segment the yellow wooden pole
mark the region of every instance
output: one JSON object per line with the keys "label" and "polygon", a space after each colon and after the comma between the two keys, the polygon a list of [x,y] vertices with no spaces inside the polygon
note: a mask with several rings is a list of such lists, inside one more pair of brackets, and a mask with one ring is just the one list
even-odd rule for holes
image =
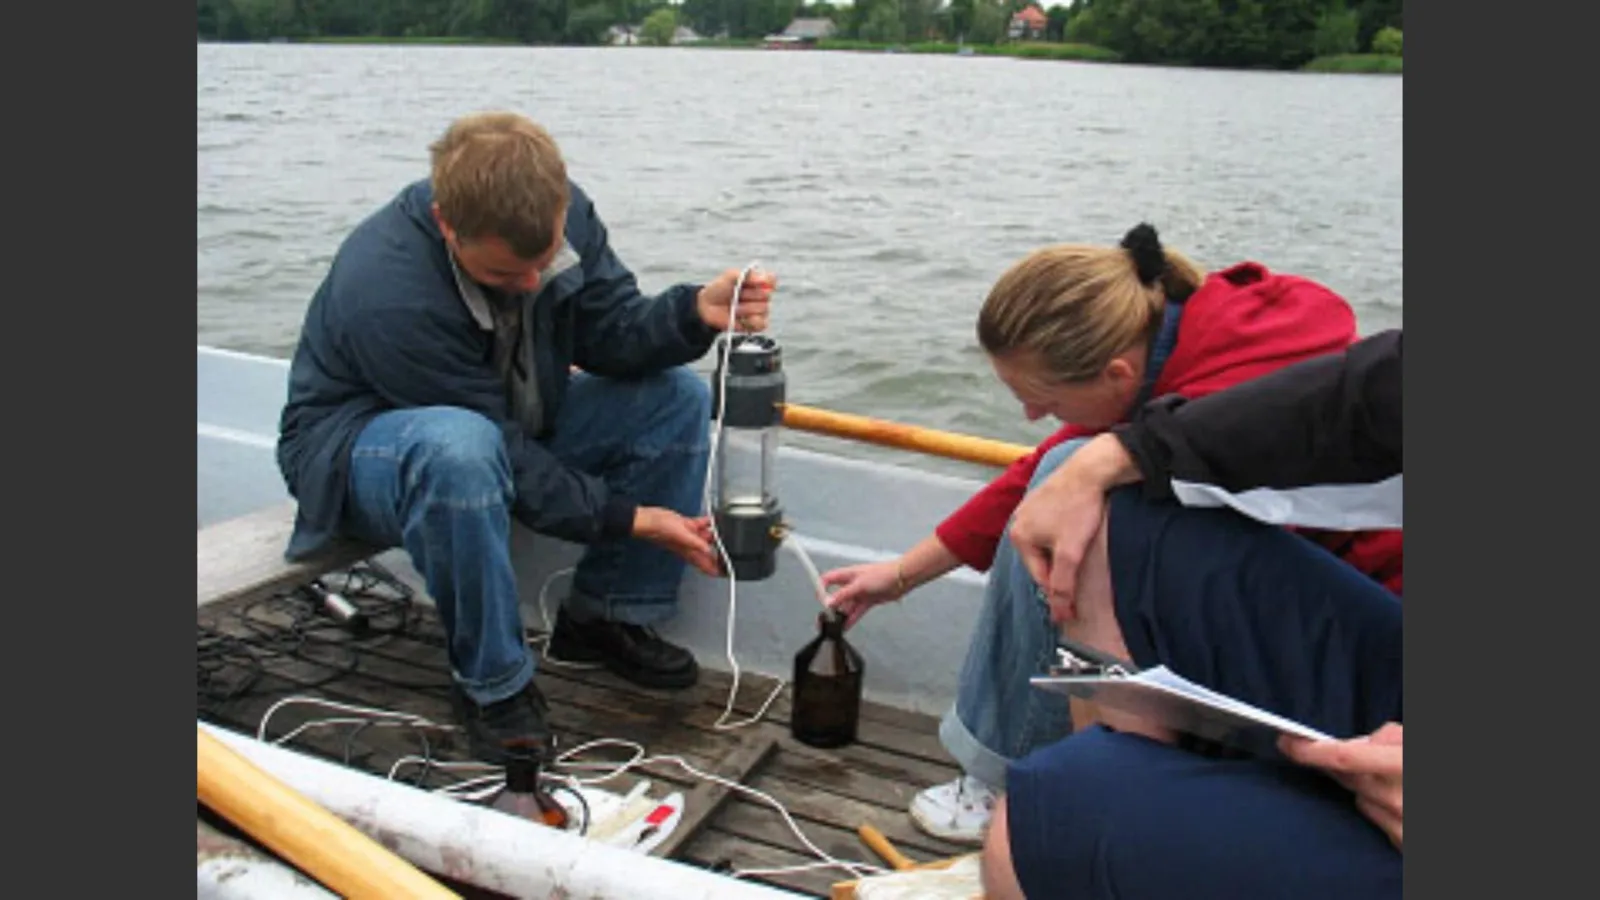
{"label": "yellow wooden pole", "polygon": [[933,455],[976,464],[1004,467],[1033,451],[1033,447],[1011,443],[790,403],[785,403],[782,409],[783,426],[796,430]]}
{"label": "yellow wooden pole", "polygon": [[[893,846],[882,832],[871,825],[865,823],[858,827],[858,834],[861,840],[897,872],[947,869],[965,856],[952,857],[925,863],[919,863],[906,856]],[[830,900],[857,900],[859,879],[832,883],[830,891]]]}
{"label": "yellow wooden pole", "polygon": [[857,831],[861,840],[895,870],[903,871],[916,868],[917,864],[892,845],[880,830],[869,824],[862,824]]}
{"label": "yellow wooden pole", "polygon": [[200,801],[333,891],[347,898],[420,898],[460,898],[431,877],[329,811],[310,800],[197,726],[197,796]]}

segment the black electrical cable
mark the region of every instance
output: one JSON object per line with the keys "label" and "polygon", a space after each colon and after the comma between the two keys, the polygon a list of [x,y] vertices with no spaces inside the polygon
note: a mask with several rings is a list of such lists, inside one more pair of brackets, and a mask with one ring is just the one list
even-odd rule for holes
{"label": "black electrical cable", "polygon": [[581,793],[567,783],[559,781],[554,781],[555,787],[550,793],[554,794],[555,790],[563,790],[574,797],[582,811],[583,815],[582,823],[579,828],[578,833],[580,837],[586,835],[591,821],[591,810],[586,800]]}
{"label": "black electrical cable", "polygon": [[413,728],[419,738],[423,747],[422,760],[418,774],[413,783],[417,787],[422,787],[426,779],[431,773],[434,767],[434,760],[431,746],[428,741],[425,728]]}
{"label": "black electrical cable", "polygon": [[[203,714],[220,715],[228,704],[241,699],[311,691],[358,671],[366,679],[402,690],[444,691],[449,683],[406,681],[364,671],[363,658],[397,636],[417,639],[429,617],[415,601],[414,590],[382,565],[370,560],[318,580],[319,591],[304,585],[252,601],[218,617],[214,624],[197,624],[198,705]],[[421,763],[412,783],[421,788],[438,770],[435,748],[422,725],[408,725],[421,744]],[[358,739],[373,723],[357,723],[345,736],[340,757],[349,766],[358,755]],[[326,675],[308,680],[300,672],[291,677],[274,670],[276,665],[307,664],[327,671]],[[265,689],[260,682],[276,674],[290,684]],[[350,627],[352,607],[359,621],[357,629]],[[337,595],[342,604],[327,598],[329,592]]]}
{"label": "black electrical cable", "polygon": [[[265,696],[317,689],[361,669],[361,653],[382,645],[394,636],[418,637],[426,614],[415,602],[415,590],[380,564],[369,560],[321,580],[323,588],[336,593],[359,612],[365,625],[357,635],[329,613],[319,594],[303,586],[254,601],[228,614],[229,632],[201,624],[197,638],[198,704],[203,711],[215,712],[228,703],[249,696]],[[308,682],[301,677],[286,679],[295,683],[268,691],[259,686],[273,661],[306,663],[328,672]],[[434,691],[447,690],[449,684],[404,681],[363,671],[363,677],[403,690]]]}
{"label": "black electrical cable", "polygon": [[265,673],[253,648],[240,639],[200,624],[197,633],[198,683],[198,699],[203,708],[216,706],[249,694]]}
{"label": "black electrical cable", "polygon": [[373,724],[372,721],[364,721],[351,728],[345,739],[342,758],[344,766],[351,766],[352,747],[356,736]]}

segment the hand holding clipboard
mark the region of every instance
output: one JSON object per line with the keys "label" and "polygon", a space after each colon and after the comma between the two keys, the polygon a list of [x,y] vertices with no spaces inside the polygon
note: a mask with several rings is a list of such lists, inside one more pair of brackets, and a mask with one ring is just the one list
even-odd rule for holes
{"label": "hand holding clipboard", "polygon": [[1288,734],[1315,740],[1327,740],[1331,737],[1311,728],[1190,682],[1163,666],[1141,670],[1129,663],[1061,638],[1058,650],[1059,663],[1046,675],[1031,677],[1030,682],[1039,688],[1073,696],[1141,717],[1171,730],[1242,749],[1260,746],[1263,741],[1275,743],[1279,735]]}

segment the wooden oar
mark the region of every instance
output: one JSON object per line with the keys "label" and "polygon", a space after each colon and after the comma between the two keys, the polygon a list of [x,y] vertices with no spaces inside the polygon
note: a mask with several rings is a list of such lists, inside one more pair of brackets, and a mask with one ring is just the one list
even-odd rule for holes
{"label": "wooden oar", "polygon": [[790,403],[782,407],[782,422],[785,427],[807,432],[922,453],[983,465],[1005,467],[1034,449],[1029,446],[966,435]]}
{"label": "wooden oar", "polygon": [[[946,869],[970,854],[923,863],[919,863],[906,856],[891,844],[883,833],[872,825],[863,823],[858,829],[860,839],[897,872]],[[856,900],[858,879],[832,883],[830,891],[830,900]]]}
{"label": "wooden oar", "polygon": [[203,803],[333,891],[347,898],[456,898],[460,898],[413,865],[264,770],[197,726],[197,797]]}
{"label": "wooden oar", "polygon": [[895,870],[902,871],[918,867],[917,863],[903,854],[891,844],[883,833],[870,824],[862,824],[857,831],[861,840]]}
{"label": "wooden oar", "polygon": [[[796,430],[933,455],[971,463],[1004,468],[1035,449],[1029,446],[923,427],[792,403],[782,404],[782,425]],[[573,364],[569,370],[575,374],[584,370]]]}

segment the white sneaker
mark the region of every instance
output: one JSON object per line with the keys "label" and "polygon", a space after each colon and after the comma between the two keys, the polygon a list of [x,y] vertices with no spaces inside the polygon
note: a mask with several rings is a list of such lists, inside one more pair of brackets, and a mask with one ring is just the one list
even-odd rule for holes
{"label": "white sneaker", "polygon": [[917,826],[930,835],[957,843],[981,845],[996,801],[1000,795],[986,784],[970,776],[964,775],[954,781],[926,789],[915,796],[910,807],[910,815]]}

